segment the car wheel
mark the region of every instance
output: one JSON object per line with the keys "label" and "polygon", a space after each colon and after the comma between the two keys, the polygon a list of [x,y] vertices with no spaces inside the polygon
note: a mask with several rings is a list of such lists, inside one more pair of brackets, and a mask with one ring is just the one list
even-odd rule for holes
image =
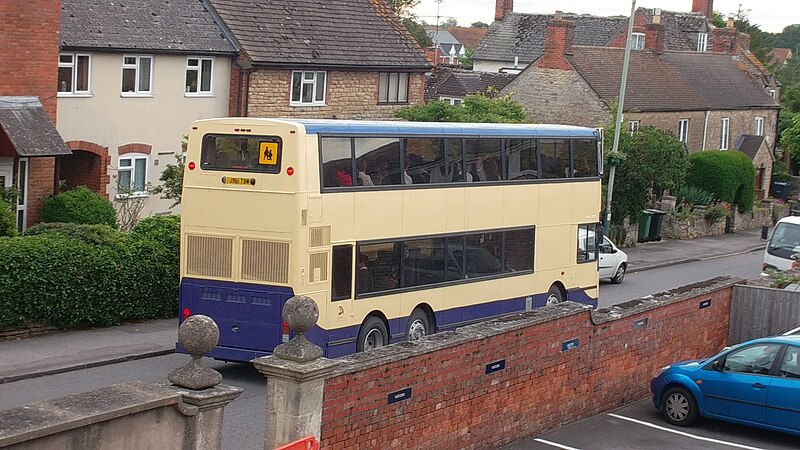
{"label": "car wheel", "polygon": [[553,283],[549,289],[547,295],[546,301],[546,305],[554,305],[560,303],[564,301],[564,295],[560,287]]}
{"label": "car wheel", "polygon": [[418,308],[413,310],[408,320],[406,327],[406,341],[416,341],[427,335],[431,334],[433,332],[431,322],[426,312]]}
{"label": "car wheel", "polygon": [[616,284],[620,284],[623,280],[626,274],[626,268],[627,268],[625,263],[621,263],[613,277],[611,279],[611,283]]}
{"label": "car wheel", "polygon": [[690,426],[696,422],[698,418],[698,409],[696,401],[691,393],[683,387],[674,387],[666,391],[662,398],[661,405],[661,412],[665,420],[669,423],[673,425],[684,427]]}
{"label": "car wheel", "polygon": [[379,318],[374,316],[369,316],[362,325],[357,338],[357,351],[359,352],[372,350],[389,344],[389,335],[385,322]]}

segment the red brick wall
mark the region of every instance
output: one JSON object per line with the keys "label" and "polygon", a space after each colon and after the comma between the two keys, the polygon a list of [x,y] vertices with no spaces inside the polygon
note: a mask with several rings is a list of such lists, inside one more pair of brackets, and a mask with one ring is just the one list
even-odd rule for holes
{"label": "red brick wall", "polygon": [[66,143],[69,149],[73,151],[73,155],[61,158],[61,175],[68,187],[86,186],[93,191],[108,198],[107,186],[110,182],[110,177],[108,173],[108,168],[111,164],[111,158],[107,148],[91,142],[81,141],[70,141]]}
{"label": "red brick wall", "polygon": [[[659,367],[675,361],[714,354],[726,344],[729,325],[730,301],[733,279],[712,280],[706,287],[653,300],[636,300],[616,311],[614,317],[603,311],[591,312],[572,303],[533,311],[508,320],[499,320],[465,328],[456,333],[443,333],[418,344],[402,344],[341,360],[342,367],[325,384],[322,423],[322,446],[329,449],[369,448],[416,449],[494,448],[645,397],[649,394],[649,381]],[[387,405],[389,394],[409,387],[413,390],[410,399]],[[485,373],[486,365],[504,359],[506,369],[490,374]],[[578,338],[580,345],[572,350],[562,351],[562,342]],[[700,309],[699,302],[712,299],[711,307]],[[635,328],[634,323],[647,318],[647,326]]]}
{"label": "red brick wall", "polygon": [[[53,124],[56,124],[57,69],[59,48],[60,18],[60,0],[1,0],[0,5],[0,96],[37,96]],[[28,200],[28,226],[39,221],[42,201],[53,193],[54,184],[55,160],[51,157],[30,159],[30,174]]]}
{"label": "red brick wall", "polygon": [[564,54],[572,51],[574,28],[574,23],[568,21],[555,19],[548,22],[546,32],[546,41],[545,50],[542,56],[536,63],[536,67],[553,69],[568,70],[573,70],[571,64],[566,60]]}

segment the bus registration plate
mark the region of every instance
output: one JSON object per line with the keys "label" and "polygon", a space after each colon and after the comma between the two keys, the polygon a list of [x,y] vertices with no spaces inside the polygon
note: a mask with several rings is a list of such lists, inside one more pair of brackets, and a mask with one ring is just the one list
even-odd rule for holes
{"label": "bus registration plate", "polygon": [[255,178],[237,177],[229,177],[225,176],[227,177],[222,177],[223,184],[244,185],[255,185]]}

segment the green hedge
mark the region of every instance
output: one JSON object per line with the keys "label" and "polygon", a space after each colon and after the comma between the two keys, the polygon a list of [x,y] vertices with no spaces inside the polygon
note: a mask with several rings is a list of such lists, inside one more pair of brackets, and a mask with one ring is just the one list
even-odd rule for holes
{"label": "green hedge", "polygon": [[14,213],[11,209],[9,205],[4,199],[0,198],[0,237],[5,236],[17,236],[17,231],[16,218]]}
{"label": "green hedge", "polygon": [[752,210],[755,197],[755,169],[750,158],[742,152],[736,151],[704,151],[689,155],[689,167],[686,179],[686,184],[703,189],[713,194],[716,199],[738,205],[740,213]]}
{"label": "green hedge", "polygon": [[43,222],[55,222],[85,224],[104,224],[114,228],[118,227],[117,223],[116,212],[112,203],[107,199],[83,186],[48,198],[43,202],[42,215]]}
{"label": "green hedge", "polygon": [[42,227],[22,237],[0,238],[0,329],[23,326],[34,323],[64,328],[114,325],[124,321],[174,317],[177,313],[179,278],[179,221],[178,217],[162,218],[144,219],[130,234],[84,225],[75,227],[62,225]]}

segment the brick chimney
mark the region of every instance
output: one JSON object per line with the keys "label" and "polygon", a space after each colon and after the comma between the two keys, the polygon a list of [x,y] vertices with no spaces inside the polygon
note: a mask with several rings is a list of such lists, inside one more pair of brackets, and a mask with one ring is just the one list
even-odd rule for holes
{"label": "brick chimney", "polygon": [[732,15],[729,15],[727,22],[727,26],[724,28],[713,28],[713,51],[725,53],[735,53],[736,48],[738,33],[734,26],[734,19]]}
{"label": "brick chimney", "polygon": [[503,21],[509,13],[513,11],[513,0],[496,0],[495,19],[497,21]]}
{"label": "brick chimney", "polygon": [[702,14],[710,20],[713,16],[713,0],[693,0],[692,8],[692,12]]}
{"label": "brick chimney", "polygon": [[553,19],[549,20],[547,24],[545,50],[543,55],[536,63],[536,67],[565,70],[572,70],[574,69],[564,56],[572,53],[573,38],[575,26],[573,22],[563,19],[561,11],[557,11]]}
{"label": "brick chimney", "polygon": [[663,54],[665,41],[665,31],[664,27],[661,23],[661,9],[654,9],[653,22],[646,25],[645,38],[645,48],[652,49],[657,54]]}

